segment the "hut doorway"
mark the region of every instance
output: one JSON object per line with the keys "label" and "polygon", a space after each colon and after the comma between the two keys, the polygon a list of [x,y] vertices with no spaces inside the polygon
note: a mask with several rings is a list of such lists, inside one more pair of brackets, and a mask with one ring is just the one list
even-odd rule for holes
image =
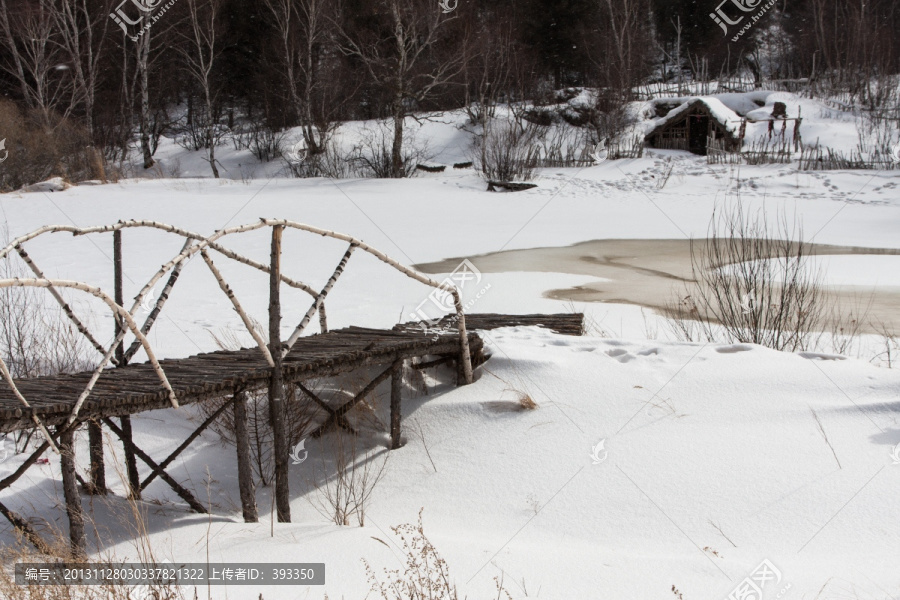
{"label": "hut doorway", "polygon": [[689,151],[699,155],[707,156],[707,146],[710,129],[710,119],[708,115],[702,114],[697,114],[689,116],[689,145]]}

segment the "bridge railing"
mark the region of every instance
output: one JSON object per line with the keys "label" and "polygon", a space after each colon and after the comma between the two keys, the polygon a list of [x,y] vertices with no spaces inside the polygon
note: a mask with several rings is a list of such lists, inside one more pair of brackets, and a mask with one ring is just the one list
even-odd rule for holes
{"label": "bridge railing", "polygon": [[[124,366],[142,347],[168,394],[173,407],[179,406],[177,397],[155,355],[147,336],[177,281],[185,264],[195,255],[200,254],[222,291],[226,295],[270,366],[280,368],[281,362],[318,312],[321,332],[327,332],[325,299],[343,273],[352,254],[358,249],[370,254],[407,276],[430,287],[443,290],[453,297],[461,354],[460,359],[466,384],[471,383],[473,378],[464,313],[459,290],[451,284],[434,280],[402,264],[362,241],[349,235],[285,219],[261,219],[256,222],[219,230],[207,236],[161,222],[141,220],[120,221],[114,224],[90,227],[60,225],[43,227],[15,239],[0,251],[0,261],[16,251],[33,273],[33,278],[0,279],[0,287],[32,287],[47,289],[74,326],[102,356],[85,389],[76,401],[68,422],[73,423],[104,369],[110,363]],[[114,236],[116,293],[114,298],[98,287],[79,281],[47,278],[24,248],[25,243],[47,234],[66,233],[80,236],[112,232]],[[280,285],[284,284],[308,293],[313,301],[287,340],[270,339],[268,345],[209,254],[211,250],[237,262],[269,274],[271,283],[269,308],[270,338],[280,336]],[[137,228],[156,229],[185,238],[181,252],[160,267],[135,297],[130,309],[125,309],[122,294],[121,236],[123,230]],[[348,248],[322,289],[316,290],[304,283],[281,274],[280,232],[292,229],[348,242]],[[62,287],[94,295],[105,303],[113,313],[116,325],[115,340],[107,347],[101,344],[78,317],[59,292]],[[225,237],[263,229],[272,228],[273,248],[270,264],[266,265],[223,246],[220,240]],[[143,324],[138,326],[135,317],[156,286],[168,273],[168,279]],[[7,366],[0,355],[0,374],[23,405],[30,408],[28,401],[19,391]],[[58,450],[46,428],[32,411],[32,418],[54,451]],[[129,331],[136,338],[126,350],[123,342]]]}

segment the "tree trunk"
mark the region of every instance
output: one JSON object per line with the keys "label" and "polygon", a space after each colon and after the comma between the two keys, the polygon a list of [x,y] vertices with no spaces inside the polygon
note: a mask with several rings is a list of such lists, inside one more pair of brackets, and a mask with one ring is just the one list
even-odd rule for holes
{"label": "tree trunk", "polygon": [[155,164],[150,146],[150,120],[149,93],[149,62],[150,40],[150,30],[145,28],[138,44],[138,68],[140,76],[141,94],[140,135],[141,150],[143,155],[143,165],[146,170]]}
{"label": "tree trunk", "polygon": [[[208,159],[214,178],[220,178],[220,175],[216,165],[215,150],[215,142],[213,132],[214,123],[210,120],[207,131]],[[211,109],[207,112],[211,113]]]}
{"label": "tree trunk", "polygon": [[403,141],[404,123],[405,117],[402,105],[402,99],[398,99],[395,103],[393,114],[394,135],[392,147],[391,160],[392,167],[391,172],[393,178],[402,178],[404,175],[402,149]]}

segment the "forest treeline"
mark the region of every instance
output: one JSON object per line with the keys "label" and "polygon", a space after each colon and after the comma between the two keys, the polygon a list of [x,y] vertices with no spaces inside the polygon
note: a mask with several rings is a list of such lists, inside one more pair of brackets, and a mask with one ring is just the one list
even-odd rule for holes
{"label": "forest treeline", "polygon": [[[137,141],[148,169],[161,135],[177,134],[195,149],[206,149],[216,177],[215,149],[226,132],[237,132],[258,148],[273,131],[300,126],[310,153],[322,152],[330,124],[343,120],[383,118],[392,123],[386,143],[393,147],[387,175],[400,176],[403,117],[414,112],[524,100],[551,102],[554,90],[574,86],[599,88],[597,112],[608,112],[640,94],[641,85],[745,77],[762,86],[774,81],[805,80],[851,95],[858,102],[878,105],[884,90],[871,82],[898,72],[900,57],[896,35],[900,28],[900,6],[888,0],[470,0],[0,0],[0,127],[24,129],[34,145],[90,146],[97,154],[81,157],[84,164],[122,160]],[[66,130],[66,143],[43,139],[59,129]],[[733,42],[741,25],[753,26]],[[755,23],[753,15],[768,6]]]}

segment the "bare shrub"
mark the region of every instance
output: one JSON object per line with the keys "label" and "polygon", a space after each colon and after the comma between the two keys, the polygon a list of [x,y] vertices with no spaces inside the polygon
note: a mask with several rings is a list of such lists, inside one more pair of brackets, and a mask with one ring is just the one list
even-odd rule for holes
{"label": "bare shrub", "polygon": [[362,138],[354,147],[349,156],[349,160],[357,169],[359,175],[378,178],[412,177],[416,172],[416,164],[429,161],[430,157],[426,144],[416,144],[415,136],[406,127],[400,158],[400,171],[396,169],[393,144],[394,134],[387,122],[380,122],[374,127],[368,127],[363,130]]}
{"label": "bare shrub", "polygon": [[209,149],[211,144],[215,146],[222,145],[223,141],[231,132],[226,126],[217,122],[218,117],[208,117],[204,108],[200,107],[193,111],[190,120],[186,117],[175,124],[172,128],[176,135],[175,142],[185,150],[194,151]]}
{"label": "bare shrub", "polygon": [[[6,287],[0,289],[0,353],[13,376],[23,378],[84,371],[93,368],[93,363],[89,358],[91,350],[87,341],[70,322],[63,312],[46,291],[38,288]],[[18,258],[10,255],[0,261],[0,280],[35,276],[20,262],[12,262]]]}
{"label": "bare shrub", "polygon": [[706,244],[691,243],[693,282],[687,285],[682,299],[668,308],[676,335],[681,339],[752,343],[779,350],[792,351],[808,349],[814,341],[813,333],[823,331],[829,311],[820,273],[809,264],[809,245],[802,240],[802,230],[781,218],[773,233],[762,210],[750,218],[738,207],[712,217]]}
{"label": "bare shrub", "polygon": [[236,128],[232,138],[232,142],[236,150],[247,149],[261,162],[268,162],[281,156],[284,143],[285,133],[272,128],[261,119],[253,119],[248,123]]}
{"label": "bare shrub", "polygon": [[624,133],[636,120],[635,115],[630,115],[627,109],[628,105],[627,98],[622,94],[607,88],[602,88],[594,92],[588,105],[577,107],[587,125],[592,131],[595,144],[602,141],[613,142],[621,137]]}
{"label": "bare shrub", "polygon": [[[320,152],[306,156],[302,162],[298,163],[285,159],[288,169],[293,176],[298,178],[325,177],[336,179],[341,179],[351,177],[358,173],[359,169],[353,163],[350,157],[344,155],[338,143],[331,138],[320,146]],[[283,158],[287,152],[282,151]]]}
{"label": "bare shrub", "polygon": [[593,147],[589,144],[590,134],[588,130],[564,124],[560,124],[549,129],[545,136],[536,141],[539,149],[539,159],[537,164],[541,167],[558,168],[587,166],[593,163],[590,154]]}
{"label": "bare shrub", "polygon": [[837,302],[830,302],[829,307],[828,322],[830,326],[817,345],[823,348],[829,348],[832,352],[842,355],[849,355],[858,344],[864,328],[868,321],[868,316],[875,299],[874,291],[867,301],[860,297],[855,298],[852,309],[846,310]]}
{"label": "bare shrub", "polygon": [[382,448],[380,452],[374,449],[360,447],[360,435],[338,431],[322,439],[322,444],[326,451],[320,458],[315,480],[313,484],[316,493],[308,496],[313,507],[324,516],[338,525],[349,526],[353,516],[360,527],[365,526],[365,513],[375,488],[384,475],[389,452]]}
{"label": "bare shrub", "polygon": [[536,176],[540,151],[537,145],[546,135],[547,127],[519,119],[498,119],[489,119],[484,127],[483,133],[477,143],[474,160],[476,166],[486,180],[506,182],[519,181],[530,181]]}
{"label": "bare shrub", "polygon": [[[83,128],[53,114],[47,115],[34,111],[24,113],[12,102],[0,100],[0,131],[8,154],[0,169],[0,192],[10,191],[54,177],[61,177],[70,182],[75,182],[93,179],[104,179],[103,157],[91,144],[89,136]],[[51,121],[45,125],[45,117]]]}
{"label": "bare shrub", "polygon": [[[404,566],[402,571],[398,569],[384,571],[384,582],[380,579],[367,561],[363,560],[370,585],[370,590],[383,600],[459,600],[459,593],[456,585],[452,580],[448,563],[437,551],[435,547],[425,534],[423,524],[423,509],[419,512],[417,524],[405,524],[391,528],[394,534],[400,538]],[[497,589],[497,600],[504,598],[511,600],[511,596],[505,589],[502,581],[495,578]]]}
{"label": "bare shrub", "polygon": [[877,361],[889,368],[893,368],[898,356],[900,356],[900,336],[888,325],[882,323],[880,326],[880,334],[883,350],[875,355],[872,360]]}

